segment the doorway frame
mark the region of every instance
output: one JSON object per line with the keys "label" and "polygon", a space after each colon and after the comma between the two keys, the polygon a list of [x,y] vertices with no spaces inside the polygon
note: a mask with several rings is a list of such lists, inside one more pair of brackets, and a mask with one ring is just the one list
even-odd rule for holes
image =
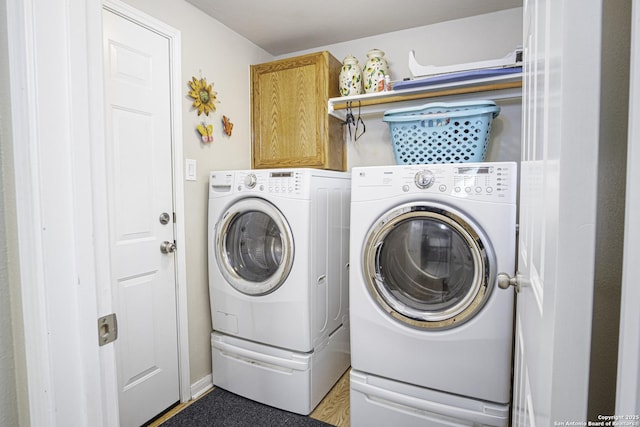
{"label": "doorway frame", "polygon": [[632,0],[631,50],[628,128],[625,212],[624,255],[623,266],[617,377],[616,400],[616,414],[638,414],[640,410],[640,326],[640,315],[635,304],[640,296],[640,289],[636,283],[640,268],[636,261],[640,253],[640,229],[636,219],[640,214],[640,198],[638,191],[640,187],[640,171],[637,160],[640,156],[640,122],[637,115],[640,110],[640,0]]}
{"label": "doorway frame", "polygon": [[[173,200],[175,216],[174,228],[178,249],[176,253],[176,300],[178,335],[178,357],[179,391],[180,401],[184,403],[191,399],[190,369],[189,360],[186,260],[185,251],[180,249],[185,246],[186,238],[184,218],[184,191],[183,158],[181,89],[182,85],[181,70],[181,35],[180,31],[118,0],[103,0],[102,9],[114,13],[166,38],[169,42],[170,70],[172,153],[172,166]],[[107,301],[98,301],[99,305],[112,305],[110,283],[104,289],[100,289],[98,294]],[[103,360],[102,367],[107,370],[114,367],[114,362]],[[108,231],[107,221],[96,224],[96,228],[104,228],[104,233]],[[103,70],[103,64],[101,60],[99,64],[93,64]],[[104,164],[101,158],[99,167],[104,169]],[[100,185],[106,186],[106,175],[102,175],[105,182]],[[99,30],[102,36],[102,23]],[[101,81],[102,86],[104,82],[104,76]],[[94,188],[95,192],[101,188]],[[114,370],[114,377],[118,373]],[[102,52],[102,44],[99,51]]]}
{"label": "doorway frame", "polygon": [[[98,346],[97,318],[112,311],[110,284],[105,162],[103,50],[102,24],[103,0],[0,0],[6,7],[9,81],[10,135],[13,181],[7,186],[16,192],[9,199],[10,208],[15,210],[15,252],[10,283],[16,293],[16,302],[12,303],[15,339],[16,369],[20,419],[33,425],[118,425],[117,376],[114,345]],[[180,33],[118,1],[105,0],[111,7],[167,37],[171,45],[173,161],[175,224],[176,239],[185,240],[181,100]],[[186,286],[186,256],[182,250],[176,253],[180,399],[184,402],[191,398],[190,382]]]}

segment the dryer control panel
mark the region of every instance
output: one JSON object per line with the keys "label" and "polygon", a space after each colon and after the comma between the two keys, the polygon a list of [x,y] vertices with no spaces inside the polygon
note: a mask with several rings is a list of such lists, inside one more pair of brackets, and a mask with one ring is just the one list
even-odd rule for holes
{"label": "dryer control panel", "polygon": [[352,169],[352,176],[353,188],[361,189],[355,197],[365,199],[389,197],[400,194],[436,194],[481,200],[515,203],[517,188],[517,165],[513,162],[493,162],[487,163],[438,164],[418,165],[403,165],[383,167],[361,167]]}
{"label": "dryer control panel", "polygon": [[[257,169],[222,171],[211,171],[209,177],[209,198],[215,198],[226,197],[232,195],[259,195],[263,197],[274,196],[290,199],[309,199],[315,191],[319,191],[323,188],[341,188],[345,186],[350,187],[351,174],[344,172],[304,168],[291,168],[289,169]],[[336,184],[340,180],[340,185]]]}
{"label": "dryer control panel", "polygon": [[221,193],[230,193],[251,192],[286,195],[295,195],[300,193],[303,189],[305,181],[303,174],[295,171],[277,171],[247,170],[246,171],[210,172],[209,188],[210,196],[214,196]]}

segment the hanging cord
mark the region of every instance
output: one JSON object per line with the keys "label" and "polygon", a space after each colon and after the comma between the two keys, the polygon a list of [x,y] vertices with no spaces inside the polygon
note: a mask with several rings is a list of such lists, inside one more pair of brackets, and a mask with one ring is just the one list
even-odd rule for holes
{"label": "hanging cord", "polygon": [[[366,132],[366,128],[365,124],[360,115],[361,111],[361,104],[358,100],[358,114],[357,119],[353,113],[353,101],[346,101],[346,111],[345,120],[341,123],[344,127],[346,125],[350,141],[356,141]],[[352,125],[354,129],[352,133]]]}
{"label": "hanging cord", "polygon": [[355,119],[352,110],[352,101],[347,101],[346,106],[346,110],[345,121],[341,123],[344,127],[346,125],[348,132],[349,136],[349,140],[353,140],[353,138],[351,128],[352,125],[355,125]]}
{"label": "hanging cord", "polygon": [[366,131],[366,127],[364,122],[361,117],[361,103],[362,102],[358,101],[358,116],[355,125],[355,129],[354,133],[356,142]]}

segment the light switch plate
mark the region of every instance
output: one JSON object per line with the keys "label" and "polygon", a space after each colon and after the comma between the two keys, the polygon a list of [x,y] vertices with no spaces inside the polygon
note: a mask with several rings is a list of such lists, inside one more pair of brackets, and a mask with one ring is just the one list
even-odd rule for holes
{"label": "light switch plate", "polygon": [[185,179],[188,181],[196,181],[197,171],[197,164],[195,159],[185,159]]}

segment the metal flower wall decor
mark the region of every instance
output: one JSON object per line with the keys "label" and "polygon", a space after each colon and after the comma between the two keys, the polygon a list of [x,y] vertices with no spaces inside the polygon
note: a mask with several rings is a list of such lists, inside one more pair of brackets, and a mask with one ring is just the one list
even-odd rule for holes
{"label": "metal flower wall decor", "polygon": [[207,84],[206,78],[197,79],[196,77],[193,77],[188,83],[191,89],[189,92],[189,96],[194,99],[192,107],[197,109],[198,115],[199,116],[203,113],[208,116],[211,111],[216,111],[215,103],[219,102],[217,99],[217,93],[212,88],[213,84]]}

